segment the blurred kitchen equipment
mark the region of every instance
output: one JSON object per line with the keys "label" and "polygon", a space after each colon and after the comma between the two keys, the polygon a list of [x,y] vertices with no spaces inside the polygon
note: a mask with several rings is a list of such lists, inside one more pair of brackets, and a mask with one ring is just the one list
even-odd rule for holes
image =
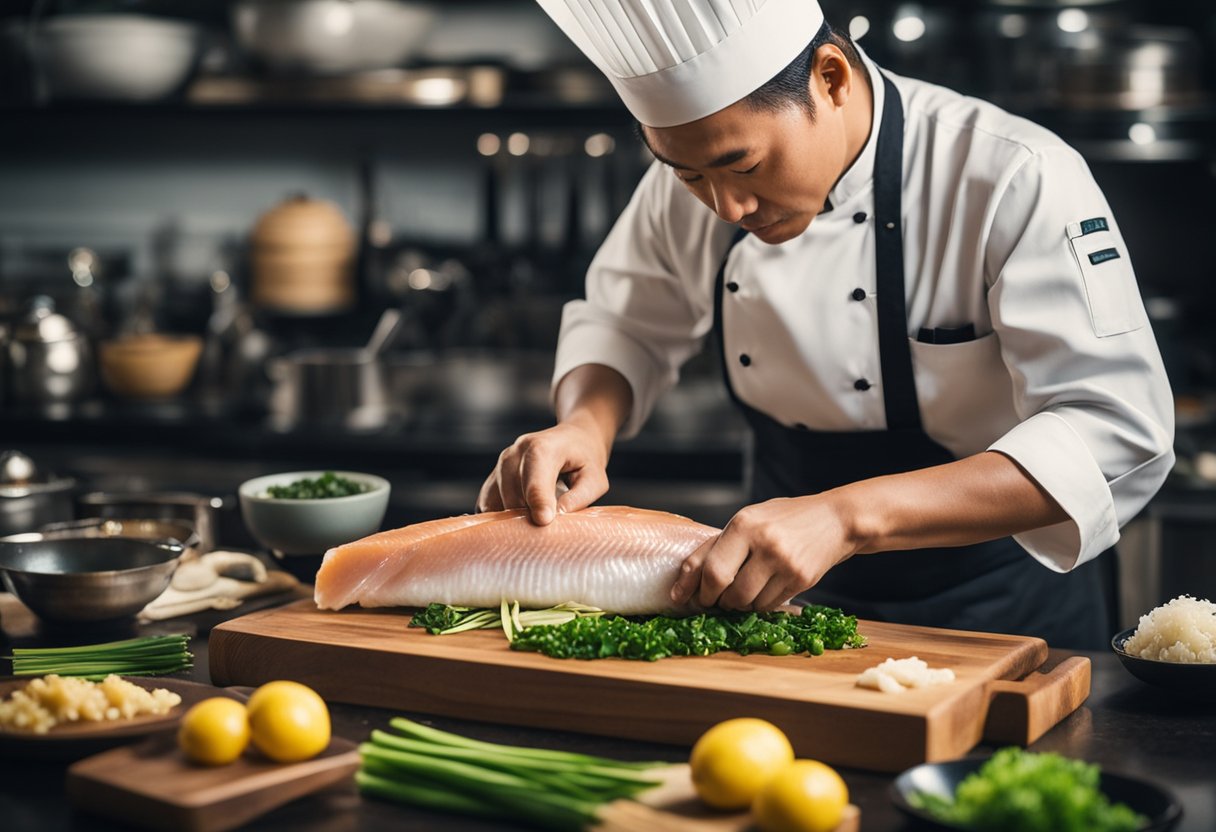
{"label": "blurred kitchen equipment", "polygon": [[0,455],[0,485],[24,485],[37,477],[38,471],[34,461],[27,455],[19,451],[9,450]]}
{"label": "blurred kitchen equipment", "polygon": [[402,314],[399,309],[390,308],[383,311],[364,350],[370,355],[374,357],[380,356],[392,341],[396,334],[403,320]]}
{"label": "blurred kitchen equipment", "polygon": [[185,522],[143,519],[88,518],[45,525],[38,530],[38,537],[45,540],[120,538],[180,544],[183,548],[183,561],[199,557],[200,538],[192,526]]}
{"label": "blurred kitchen equipment", "polygon": [[200,28],[192,23],[133,14],[69,14],[42,19],[31,24],[30,43],[37,71],[45,83],[47,92],[53,99],[99,99],[146,101],[163,98],[182,86],[196,65],[201,49]]}
{"label": "blurred kitchen equipment", "polygon": [[1193,107],[1203,104],[1206,99],[1202,78],[1204,56],[1199,38],[1187,28],[1177,27],[1127,26],[1115,30],[1093,33],[1095,37],[1083,39],[1060,53],[1054,88],[1058,90],[1059,106],[1072,110],[1138,110],[1153,107]]}
{"label": "blurred kitchen equipment", "polygon": [[99,364],[101,377],[107,388],[117,395],[134,398],[153,398],[174,396],[181,392],[191,381],[202,350],[202,338],[194,335],[145,334],[128,336],[102,342],[99,346]]}
{"label": "blurred kitchen equipment", "polygon": [[38,535],[19,535],[0,540],[0,573],[5,587],[45,622],[70,623],[107,621],[133,616],[168,587],[183,552],[181,545],[123,538],[73,539],[43,539]]}
{"label": "blurred kitchen equipment", "polygon": [[271,423],[278,430],[290,430],[300,427],[329,427],[355,431],[380,429],[386,425],[393,410],[385,390],[383,365],[375,355],[362,348],[323,348],[299,350],[267,362],[267,373],[274,385],[270,401]]}
{"label": "blurred kitchen equipment", "polygon": [[428,62],[461,64],[488,61],[514,69],[525,70],[539,69],[571,60],[583,60],[578,50],[547,17],[523,5],[504,3],[499,0],[463,0],[459,3],[444,3],[432,32],[420,49],[420,57]]}
{"label": "blurred kitchen equipment", "polygon": [[429,4],[396,0],[239,0],[232,6],[232,23],[238,42],[243,49],[274,71],[287,73],[336,74],[395,67],[410,59],[433,25],[435,13]]}
{"label": "blurred kitchen equipment", "polygon": [[271,104],[328,102],[345,103],[386,103],[419,106],[447,106],[462,104],[480,107],[494,107],[501,103],[506,83],[506,73],[500,66],[436,66],[371,70],[337,76],[314,76],[303,83],[297,78],[280,76],[218,75],[202,76],[191,85],[187,93],[188,101],[211,105],[264,103]]}
{"label": "blurred kitchen equipment", "polygon": [[190,526],[198,536],[198,549],[202,554],[216,549],[217,512],[226,507],[223,498],[180,492],[147,493],[92,492],[82,495],[77,501],[80,513],[88,517],[99,517],[109,519],[138,518],[162,520],[171,522],[178,521]]}
{"label": "blurred kitchen equipment", "polygon": [[354,276],[355,234],[338,207],[331,202],[297,194],[280,203],[259,218],[252,232],[250,242],[253,277],[252,299],[255,304],[280,312],[300,314],[320,314],[340,311],[350,306],[355,300]]}
{"label": "blurred kitchen equipment", "polygon": [[514,419],[521,421],[539,421],[550,417],[549,386],[553,368],[553,353],[545,351],[454,349],[436,353],[420,351],[390,355],[385,364],[391,399],[436,420],[457,419],[467,421]]}
{"label": "blurred kitchen equipment", "polygon": [[272,338],[258,327],[252,305],[240,298],[240,291],[225,270],[212,273],[209,283],[211,294],[211,313],[208,319],[204,347],[199,366],[201,396],[225,407],[238,409],[254,403],[261,405],[266,399],[268,384],[263,368],[266,360],[273,351]]}
{"label": "blurred kitchen equipment", "polygon": [[83,398],[93,389],[94,373],[92,354],[88,340],[67,317],[56,312],[54,301],[46,296],[37,296],[28,303],[26,313],[16,325],[5,350],[10,376],[9,384],[14,399],[21,404],[67,401]]}
{"label": "blurred kitchen equipment", "polygon": [[7,379],[7,355],[9,335],[9,326],[0,320],[0,407],[6,402],[8,386]]}
{"label": "blurred kitchen equipment", "polygon": [[0,455],[0,535],[34,531],[45,524],[70,520],[73,516],[72,491],[77,484],[74,478],[57,476],[52,473],[41,471],[30,457],[20,451],[10,450]]}

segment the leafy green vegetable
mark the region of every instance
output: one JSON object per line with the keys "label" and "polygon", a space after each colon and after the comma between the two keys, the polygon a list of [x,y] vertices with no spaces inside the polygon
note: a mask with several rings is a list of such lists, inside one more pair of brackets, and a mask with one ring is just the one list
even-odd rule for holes
{"label": "leafy green vegetable", "polygon": [[[857,632],[857,618],[832,607],[806,605],[797,616],[784,612],[712,612],[680,618],[665,616],[618,616],[585,609],[569,615],[573,604],[538,612],[545,615],[565,615],[565,620],[557,622],[527,618],[533,613],[510,610],[523,626],[509,629],[512,649],[540,652],[551,657],[590,659],[612,657],[653,661],[671,656],[707,655],[726,650],[746,655],[750,653],[821,655],[825,649],[862,648],[867,640]],[[503,612],[432,604],[416,615],[410,625],[425,627],[433,634],[445,634],[475,628],[501,626]]]}
{"label": "leafy green vegetable", "polygon": [[443,635],[475,629],[485,629],[502,627],[510,642],[516,633],[533,626],[559,624],[581,617],[597,617],[605,615],[604,610],[571,602],[540,610],[520,610],[518,602],[510,603],[504,598],[498,609],[481,609],[463,606],[432,604],[414,615],[409,626],[426,628],[432,635]]}
{"label": "leafy green vegetable", "polygon": [[627,762],[567,752],[486,743],[432,728],[403,718],[395,718],[389,723],[397,733],[373,730],[370,742],[360,745],[361,767],[355,779],[363,793],[422,807],[483,817],[517,820],[554,830],[581,830],[597,823],[599,806],[614,799],[632,797],[659,784],[645,771],[665,763]]}
{"label": "leafy green vegetable", "polygon": [[193,655],[187,650],[189,637],[185,635],[162,635],[135,638],[121,641],[57,648],[13,648],[12,662],[14,676],[40,676],[52,674],[80,677],[99,682],[109,674],[147,676],[168,674],[191,667]]}
{"label": "leafy green vegetable", "polygon": [[303,478],[286,485],[275,485],[267,487],[267,496],[277,499],[323,499],[349,496],[369,491],[369,486],[337,475],[332,472],[326,472],[316,479]]}
{"label": "leafy green vegetable", "polygon": [[946,822],[985,832],[1132,832],[1147,825],[1149,820],[1124,804],[1112,804],[1098,788],[1100,773],[1099,766],[1049,753],[1031,753],[1016,747],[1000,749],[974,773],[958,784],[953,800],[922,792],[912,793],[909,802]]}

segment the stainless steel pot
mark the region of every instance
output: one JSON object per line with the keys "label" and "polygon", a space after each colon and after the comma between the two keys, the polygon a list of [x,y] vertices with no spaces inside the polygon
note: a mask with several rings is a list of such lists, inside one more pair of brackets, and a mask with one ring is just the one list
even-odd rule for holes
{"label": "stainless steel pot", "polygon": [[73,517],[71,493],[77,481],[69,477],[59,477],[41,470],[31,458],[20,451],[12,450],[0,453],[0,536],[33,531],[46,524],[68,520]]}
{"label": "stainless steel pot", "polygon": [[0,485],[0,536],[34,531],[48,524],[63,522],[74,518],[73,491],[77,483],[72,477],[54,477],[47,480],[16,485]]}
{"label": "stainless steel pot", "polygon": [[301,427],[331,427],[354,431],[379,429],[386,425],[394,410],[386,394],[384,368],[377,356],[363,348],[350,349],[314,349],[297,351],[267,362],[267,373],[274,384],[270,402],[271,422],[276,429],[289,430]]}
{"label": "stainless steel pot", "polygon": [[[81,496],[78,501],[81,512],[90,517],[118,520],[123,523],[135,522],[123,518],[141,518],[140,522],[155,520],[182,523],[192,528],[198,539],[195,547],[200,554],[212,551],[216,548],[217,512],[226,507],[223,498],[180,492],[125,493],[111,492],[92,492]],[[179,541],[189,546],[189,541]]]}
{"label": "stainless steel pot", "polygon": [[387,358],[387,371],[392,398],[412,410],[426,411],[431,415],[474,419],[512,417],[530,421],[540,421],[550,416],[549,389],[553,366],[553,354],[547,351],[517,350],[495,351],[459,348],[438,353],[422,352],[396,354]]}
{"label": "stainless steel pot", "polygon": [[43,403],[75,400],[83,397],[92,391],[95,379],[92,351],[87,338],[69,319],[55,311],[54,302],[48,297],[37,297],[32,300],[4,349],[7,369],[11,376],[9,383],[14,400],[21,403]]}

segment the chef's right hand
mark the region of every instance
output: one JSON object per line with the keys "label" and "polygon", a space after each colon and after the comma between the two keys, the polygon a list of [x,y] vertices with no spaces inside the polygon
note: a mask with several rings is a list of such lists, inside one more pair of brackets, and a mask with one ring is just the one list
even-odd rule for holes
{"label": "chef's right hand", "polygon": [[[588,421],[572,418],[546,430],[522,435],[501,453],[494,469],[481,488],[476,509],[481,512],[521,507],[529,508],[532,521],[538,525],[547,525],[560,513],[572,512],[587,507],[606,493],[609,485],[606,470],[609,452],[599,431]],[[558,497],[557,492],[562,485],[569,488]]]}

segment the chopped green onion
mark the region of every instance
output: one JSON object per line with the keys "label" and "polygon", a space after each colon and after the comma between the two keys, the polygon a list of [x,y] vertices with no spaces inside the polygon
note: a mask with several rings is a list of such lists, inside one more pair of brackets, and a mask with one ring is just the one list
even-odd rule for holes
{"label": "chopped green onion", "polygon": [[544,610],[520,611],[518,603],[503,598],[498,610],[477,610],[433,604],[415,615],[410,626],[424,627],[432,634],[443,635],[478,628],[502,627],[512,649],[540,652],[553,657],[589,659],[610,657],[655,660],[671,656],[708,655],[725,650],[746,654],[759,653],[781,656],[795,654],[821,655],[827,649],[863,648],[867,640],[857,632],[857,617],[827,606],[807,605],[798,613],[711,612],[681,618],[665,616],[619,616],[571,602]]}

